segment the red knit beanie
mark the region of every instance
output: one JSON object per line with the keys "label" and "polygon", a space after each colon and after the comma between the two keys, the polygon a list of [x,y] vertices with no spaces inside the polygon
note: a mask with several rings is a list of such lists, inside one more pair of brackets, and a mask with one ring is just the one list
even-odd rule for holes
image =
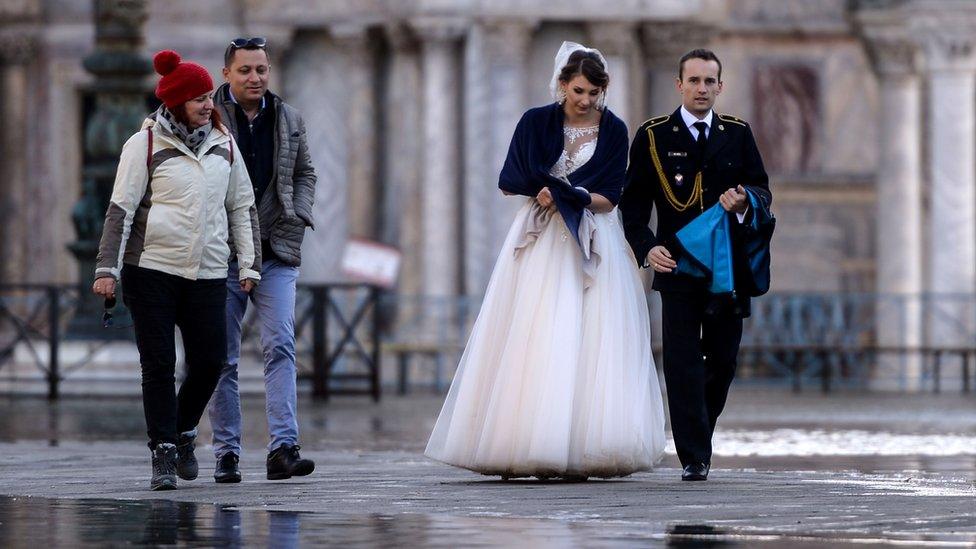
{"label": "red knit beanie", "polygon": [[209,72],[201,65],[191,62],[181,62],[181,57],[177,52],[170,50],[162,50],[154,55],[153,61],[154,69],[161,77],[154,93],[165,105],[168,109],[172,109],[213,89],[213,81]]}

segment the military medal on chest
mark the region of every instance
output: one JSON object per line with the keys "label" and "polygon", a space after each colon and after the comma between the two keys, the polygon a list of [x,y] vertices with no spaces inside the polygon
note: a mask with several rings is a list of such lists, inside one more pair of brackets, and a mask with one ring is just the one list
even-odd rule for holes
{"label": "military medal on chest", "polygon": [[675,184],[680,187],[683,183],[683,175],[679,173],[674,176],[674,178]]}

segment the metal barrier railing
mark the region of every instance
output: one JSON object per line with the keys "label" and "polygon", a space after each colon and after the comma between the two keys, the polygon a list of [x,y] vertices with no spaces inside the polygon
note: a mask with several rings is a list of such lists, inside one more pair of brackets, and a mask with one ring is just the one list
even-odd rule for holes
{"label": "metal barrier railing", "polygon": [[[745,320],[740,356],[740,379],[788,383],[795,391],[813,383],[825,390],[836,388],[867,388],[878,374],[875,368],[881,360],[895,358],[897,375],[886,385],[895,389],[940,391],[950,371],[957,372],[960,389],[965,392],[971,391],[971,356],[976,356],[976,296],[969,294],[886,295],[866,293],[774,293],[752,300],[752,317]],[[431,384],[436,391],[442,390],[449,380],[445,374],[460,355],[480,305],[478,298],[460,298],[452,300],[390,296],[402,306],[420,308],[416,313],[403,315],[412,328],[387,335],[385,346],[397,360],[398,390],[406,393],[412,358],[425,361],[433,371]],[[922,345],[926,329],[932,337],[935,328],[941,329],[943,343]],[[425,316],[443,319],[434,329],[416,330]],[[654,341],[655,355],[660,366],[660,341]],[[450,308],[454,309],[431,315],[428,310]],[[649,293],[649,308],[658,297]],[[949,358],[958,360],[958,368],[949,362]],[[879,317],[885,325],[879,334]]]}
{"label": "metal barrier railing", "polygon": [[[311,379],[314,396],[325,398],[338,394],[368,394],[378,401],[380,393],[379,289],[368,285],[352,284],[304,285],[299,286],[296,307],[296,336],[299,354],[299,376]],[[118,340],[119,332],[103,332],[104,340],[93,339],[88,332],[81,338],[89,344],[89,351],[73,364],[63,364],[60,349],[66,338],[66,329],[82,296],[87,296],[87,289],[76,285],[0,284],[0,370],[13,360],[18,348],[25,350],[31,362],[43,375],[48,387],[48,399],[58,399],[61,384],[68,374],[90,363],[98,349],[110,341]],[[260,353],[260,337],[254,337],[258,329],[253,317],[245,321],[243,352]],[[38,350],[42,347],[47,349],[46,355]],[[126,338],[131,339],[131,326]]]}
{"label": "metal barrier railing", "polygon": [[[791,385],[795,391],[814,383],[825,391],[846,387],[864,387],[877,380],[879,363],[890,362],[886,375],[896,376],[895,387],[942,391],[947,379],[970,393],[976,360],[976,295],[889,296],[873,294],[771,294],[753,301],[753,316],[745,322],[740,358],[739,380],[770,380]],[[406,392],[414,359],[432,364],[434,390],[444,390],[479,310],[480,299],[465,297],[396,296],[367,285],[347,284],[315,285],[300,284],[296,302],[296,348],[300,377],[311,380],[314,395],[325,398],[333,394],[366,394],[379,399],[382,356],[395,358],[399,391]],[[86,290],[74,285],[0,284],[0,371],[17,356],[26,356],[47,381],[49,398],[57,398],[61,383],[74,371],[85,366],[106,342],[88,338],[90,349],[70,364],[63,363],[61,343],[73,335],[65,333]],[[261,357],[259,329],[252,314],[245,318],[242,354]],[[931,340],[933,327],[941,329],[944,342],[921,345],[925,330]],[[119,340],[118,333],[104,339]]]}
{"label": "metal barrier railing", "polygon": [[[877,365],[884,356],[899,359],[912,358],[917,359],[920,373],[933,393],[942,393],[943,373],[950,368],[943,363],[946,357],[958,359],[959,383],[961,392],[965,394],[972,391],[972,380],[976,375],[976,371],[971,372],[971,365],[976,365],[976,348],[884,346],[834,347],[819,345],[745,345],[740,348],[740,364],[748,364],[754,367],[773,356],[786,373],[781,379],[788,380],[794,393],[801,392],[805,382],[814,379],[823,393],[828,393],[837,386],[868,389],[868,380],[864,368],[865,364]],[[760,377],[754,375],[749,377],[756,379]]]}
{"label": "metal barrier railing", "polygon": [[[11,360],[18,346],[23,346],[35,367],[44,375],[48,385],[48,398],[54,399],[58,397],[60,383],[64,375],[59,354],[63,326],[70,317],[79,292],[78,286],[71,285],[16,284],[2,284],[0,288],[0,367]],[[43,356],[39,349],[46,346],[47,357]]]}

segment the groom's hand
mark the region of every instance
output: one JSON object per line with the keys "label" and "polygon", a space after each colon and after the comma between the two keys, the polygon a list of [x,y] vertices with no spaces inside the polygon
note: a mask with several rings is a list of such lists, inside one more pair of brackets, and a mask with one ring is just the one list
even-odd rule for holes
{"label": "groom's hand", "polygon": [[739,185],[737,188],[728,190],[720,196],[719,200],[723,208],[728,212],[742,214],[746,212],[747,206],[747,197],[746,192],[743,186]]}
{"label": "groom's hand", "polygon": [[649,252],[647,258],[648,263],[656,272],[665,273],[670,273],[677,267],[677,263],[673,260],[670,252],[663,246],[658,245],[652,248]]}

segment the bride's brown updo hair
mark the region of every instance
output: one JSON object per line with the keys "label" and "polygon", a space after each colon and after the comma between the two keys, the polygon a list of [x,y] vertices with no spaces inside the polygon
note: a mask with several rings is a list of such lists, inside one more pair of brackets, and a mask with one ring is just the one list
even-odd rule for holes
{"label": "bride's brown updo hair", "polygon": [[581,74],[592,84],[600,88],[606,89],[609,83],[609,76],[603,63],[600,58],[596,53],[584,50],[577,50],[570,54],[566,64],[562,69],[558,78],[559,82],[567,83],[576,76]]}

